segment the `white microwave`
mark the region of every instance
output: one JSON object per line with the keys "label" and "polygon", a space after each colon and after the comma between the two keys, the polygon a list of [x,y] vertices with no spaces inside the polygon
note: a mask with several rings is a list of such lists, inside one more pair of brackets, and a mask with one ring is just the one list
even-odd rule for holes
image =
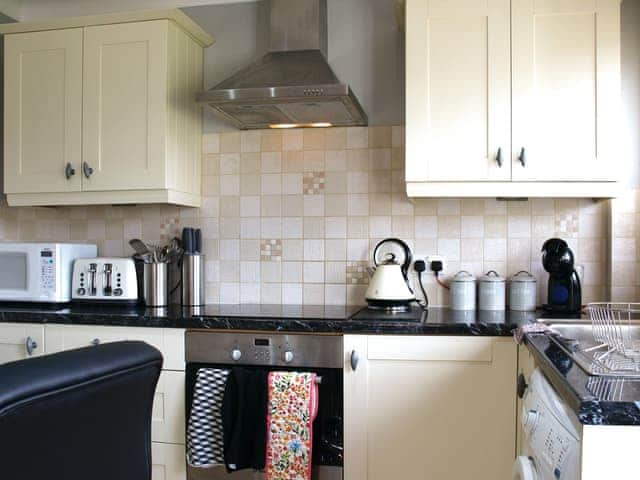
{"label": "white microwave", "polygon": [[16,243],[0,243],[0,301],[23,302],[63,303],[71,301],[71,289],[73,264],[76,258],[88,258],[97,256],[97,246],[92,244],[46,243]]}

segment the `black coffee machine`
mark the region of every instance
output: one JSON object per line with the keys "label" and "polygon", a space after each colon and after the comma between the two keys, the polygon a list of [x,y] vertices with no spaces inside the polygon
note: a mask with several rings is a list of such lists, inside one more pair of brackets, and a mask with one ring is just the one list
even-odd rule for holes
{"label": "black coffee machine", "polygon": [[557,238],[553,238],[546,241],[542,248],[542,262],[545,269],[550,275],[548,285],[548,303],[543,306],[545,310],[551,313],[575,314],[581,312],[581,286],[579,278],[574,266],[574,255],[566,241]]}

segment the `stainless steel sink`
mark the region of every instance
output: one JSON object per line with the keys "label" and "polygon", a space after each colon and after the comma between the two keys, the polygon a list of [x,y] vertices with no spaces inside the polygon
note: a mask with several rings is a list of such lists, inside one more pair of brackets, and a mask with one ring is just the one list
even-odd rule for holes
{"label": "stainless steel sink", "polygon": [[[590,375],[603,376],[616,376],[630,378],[640,378],[640,359],[634,359],[628,358],[610,349],[605,345],[600,344],[594,339],[592,323],[588,320],[560,320],[546,319],[537,321],[549,327],[548,337],[553,342],[573,359],[577,365]],[[633,321],[629,325],[622,327],[632,338],[640,340],[640,321]]]}

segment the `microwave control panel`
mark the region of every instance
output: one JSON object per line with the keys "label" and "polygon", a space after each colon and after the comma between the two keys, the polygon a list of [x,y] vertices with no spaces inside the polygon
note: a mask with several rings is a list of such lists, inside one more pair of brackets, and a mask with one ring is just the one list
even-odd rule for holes
{"label": "microwave control panel", "polygon": [[51,249],[43,249],[40,253],[40,290],[43,292],[48,292],[55,291],[56,285],[56,261],[55,250]]}

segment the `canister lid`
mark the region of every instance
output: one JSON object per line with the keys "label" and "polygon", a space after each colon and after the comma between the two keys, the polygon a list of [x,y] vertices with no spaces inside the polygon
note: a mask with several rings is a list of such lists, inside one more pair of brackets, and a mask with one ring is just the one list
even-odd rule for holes
{"label": "canister lid", "polygon": [[465,270],[461,270],[454,275],[451,281],[453,283],[462,282],[460,283],[475,282],[476,278],[469,272]]}
{"label": "canister lid", "polygon": [[495,282],[504,283],[505,279],[499,275],[496,271],[492,270],[490,270],[484,275],[479,278],[479,281],[484,282]]}
{"label": "canister lid", "polygon": [[513,275],[510,280],[513,284],[515,282],[526,283],[536,283],[536,278],[531,274],[527,271],[519,271],[519,272]]}

